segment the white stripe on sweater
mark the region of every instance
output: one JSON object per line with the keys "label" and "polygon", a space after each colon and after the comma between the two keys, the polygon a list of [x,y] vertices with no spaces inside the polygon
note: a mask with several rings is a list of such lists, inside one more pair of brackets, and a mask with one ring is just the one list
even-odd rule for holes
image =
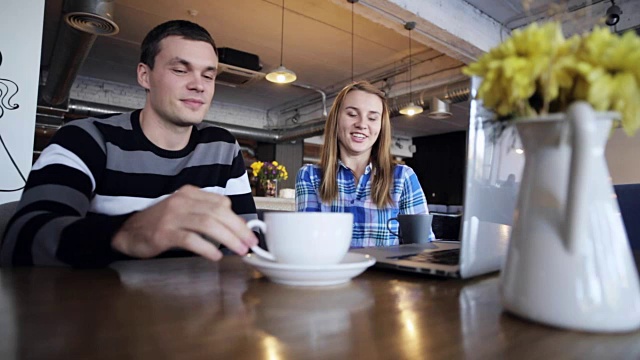
{"label": "white stripe on sweater", "polygon": [[[130,212],[143,210],[163,200],[172,194],[168,194],[155,198],[147,198],[124,196],[106,196],[96,194],[93,199],[91,205],[91,212],[115,216],[130,213]],[[209,187],[201,189],[212,193],[225,194],[225,189],[220,187]]]}
{"label": "white stripe on sweater", "polygon": [[74,153],[57,144],[51,144],[44,149],[38,159],[34,164],[32,168],[32,171],[41,169],[49,165],[64,165],[78,170],[86,174],[90,178],[92,186],[92,191],[95,191],[96,184],[93,175],[86,164]]}
{"label": "white stripe on sweater", "polygon": [[224,195],[231,195],[246,194],[251,192],[251,189],[249,185],[249,180],[246,171],[241,177],[237,178],[232,178],[227,181],[224,191]]}

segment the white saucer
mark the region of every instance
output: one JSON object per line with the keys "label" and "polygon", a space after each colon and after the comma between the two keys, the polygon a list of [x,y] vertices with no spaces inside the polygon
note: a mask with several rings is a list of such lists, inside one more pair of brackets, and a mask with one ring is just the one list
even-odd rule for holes
{"label": "white saucer", "polygon": [[262,258],[254,254],[249,254],[243,257],[244,262],[254,267],[274,282],[287,285],[302,286],[323,286],[340,284],[345,283],[354,277],[361,274],[365,270],[376,262],[375,258],[368,255],[353,253],[347,253],[343,261],[338,264],[330,265],[294,265],[277,263]]}

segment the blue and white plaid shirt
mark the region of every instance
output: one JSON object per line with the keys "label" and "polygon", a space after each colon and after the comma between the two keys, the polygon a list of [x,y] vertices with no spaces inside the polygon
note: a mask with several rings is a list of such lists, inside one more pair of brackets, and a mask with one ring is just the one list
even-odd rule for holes
{"label": "blue and white plaid shirt", "polygon": [[[387,221],[399,214],[414,214],[429,213],[424,193],[414,172],[410,167],[403,165],[396,165],[394,169],[394,182],[391,191],[392,199],[395,205],[382,209],[378,208],[371,197],[372,164],[366,167],[364,175],[359,179],[359,184],[355,185],[355,174],[340,161],[337,175],[338,197],[329,204],[321,203],[319,192],[322,179],[322,171],[318,165],[305,165],[299,170],[296,180],[296,202],[297,210],[301,212],[351,212],[354,216],[354,222],[351,247],[390,246],[399,244],[398,236],[391,234],[387,227]],[[398,233],[398,222],[394,221],[389,224],[393,232]],[[436,240],[432,230],[429,240]]]}

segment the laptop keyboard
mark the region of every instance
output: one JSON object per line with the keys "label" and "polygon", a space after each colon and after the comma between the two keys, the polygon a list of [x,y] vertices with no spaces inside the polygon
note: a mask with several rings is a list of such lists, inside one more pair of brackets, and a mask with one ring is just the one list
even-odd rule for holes
{"label": "laptop keyboard", "polygon": [[448,250],[441,250],[437,251],[423,252],[416,254],[411,254],[397,257],[398,259],[415,261],[422,262],[433,263],[445,265],[458,265],[459,261],[460,249],[450,249]]}

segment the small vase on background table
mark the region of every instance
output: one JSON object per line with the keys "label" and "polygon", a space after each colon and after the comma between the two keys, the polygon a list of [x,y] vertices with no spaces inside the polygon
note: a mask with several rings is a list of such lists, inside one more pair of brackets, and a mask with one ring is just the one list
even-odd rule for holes
{"label": "small vase on background table", "polygon": [[264,195],[266,197],[277,197],[278,191],[278,182],[277,178],[272,180],[265,180],[261,182],[261,185],[263,189]]}

